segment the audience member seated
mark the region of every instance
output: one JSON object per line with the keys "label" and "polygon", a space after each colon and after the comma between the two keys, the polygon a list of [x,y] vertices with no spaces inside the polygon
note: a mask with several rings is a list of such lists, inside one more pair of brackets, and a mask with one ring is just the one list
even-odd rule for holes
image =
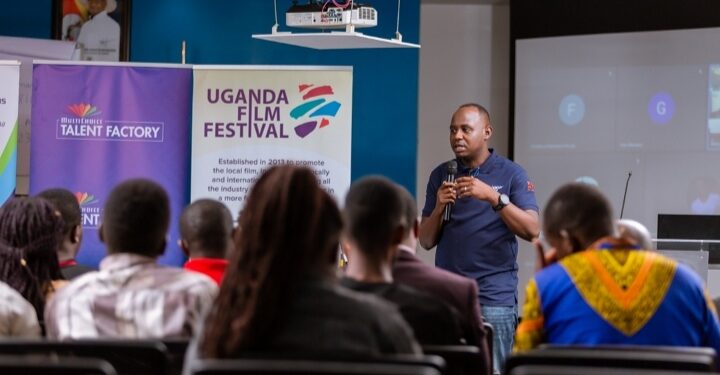
{"label": "audience member seated", "polygon": [[211,304],[217,292],[217,287],[210,277],[176,268],[160,266],[156,262],[156,258],[164,253],[169,222],[169,199],[164,189],[154,182],[143,179],[133,179],[119,184],[110,193],[104,207],[103,220],[99,230],[101,240],[106,244],[108,255],[101,261],[99,271],[87,273],[75,279],[51,300],[45,315],[48,337],[56,339],[104,338],[188,338],[194,335],[202,310]]}
{"label": "audience member seated", "polygon": [[348,264],[345,270],[347,276],[341,280],[341,284],[353,290],[374,294],[396,304],[402,315],[412,328],[417,339],[422,345],[460,345],[463,338],[457,313],[443,301],[433,296],[404,285],[393,283],[392,272],[392,265],[400,244],[415,221],[407,222],[405,215],[405,204],[399,187],[391,181],[381,177],[366,177],[352,184],[346,198],[343,214],[347,226],[343,236],[343,248],[348,258]]}
{"label": "audience member seated", "polygon": [[28,198],[13,198],[6,202],[0,209],[0,280],[6,283],[17,291],[28,301],[32,304],[37,314],[37,320],[42,321],[45,306],[57,290],[67,283],[61,274],[56,251],[61,244],[62,239],[63,221],[52,205],[47,201],[41,198]]}
{"label": "audience member seated", "polygon": [[54,188],[42,191],[37,196],[49,201],[60,214],[64,222],[63,237],[62,243],[57,252],[61,271],[64,278],[70,280],[84,273],[95,270],[93,268],[83,265],[77,263],[75,259],[80,248],[83,234],[83,229],[81,223],[81,209],[76,196],[71,192],[65,189],[59,188]]}
{"label": "audience member seated", "polygon": [[647,250],[653,250],[654,248],[649,230],[640,222],[630,219],[619,219],[616,224],[618,236],[632,244],[638,249]]}
{"label": "audience member seated", "polygon": [[38,337],[42,334],[35,309],[21,294],[4,282],[0,282],[0,337],[22,337],[27,338]]}
{"label": "audience member seated", "polygon": [[185,269],[205,274],[212,278],[218,285],[221,283],[227,264],[226,256],[232,248],[232,236],[233,228],[232,215],[226,206],[220,202],[210,199],[200,199],[187,206],[180,217],[180,230],[181,238],[179,244],[183,251],[189,258],[184,267]]}
{"label": "audience member seated", "polygon": [[[612,237],[614,227],[611,206],[601,192],[592,186],[580,184],[568,184],[557,190],[550,198],[544,211],[544,234],[560,260],[539,271],[528,284],[522,322],[517,328],[515,349],[519,351],[531,349],[543,342],[554,344],[615,344],[711,347],[720,351],[720,331],[717,318],[703,289],[703,282],[689,268],[655,252],[635,250],[635,246],[623,239]],[[544,249],[538,248],[539,255]]]}
{"label": "audience member seated", "polygon": [[492,364],[486,336],[488,334],[484,328],[478,295],[477,285],[475,281],[448,271],[435,267],[424,262],[415,255],[417,246],[419,225],[416,203],[411,194],[403,186],[398,186],[403,197],[406,222],[413,223],[405,235],[403,242],[398,245],[398,251],[392,269],[392,275],[394,282],[410,286],[416,289],[433,295],[456,309],[460,316],[464,335],[468,344],[478,346],[487,366],[489,372]]}
{"label": "audience member seated", "polygon": [[342,222],[340,213],[334,201],[320,186],[312,169],[284,165],[271,168],[261,175],[249,194],[239,220],[240,231],[236,231],[234,248],[219,295],[205,322],[205,329],[198,342],[193,342],[188,350],[185,371],[189,371],[195,358],[214,359],[237,358],[251,352],[268,352],[283,355],[366,355],[386,353],[420,353],[410,329],[393,306],[373,296],[366,296],[340,287],[335,278],[335,265]]}

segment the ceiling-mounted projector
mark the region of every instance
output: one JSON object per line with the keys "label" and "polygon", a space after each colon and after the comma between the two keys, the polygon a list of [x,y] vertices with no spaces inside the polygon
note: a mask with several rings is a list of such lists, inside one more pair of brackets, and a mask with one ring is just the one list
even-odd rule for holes
{"label": "ceiling-mounted projector", "polygon": [[358,4],[351,0],[346,0],[345,4],[341,4],[336,0],[331,0],[321,1],[311,0],[306,4],[302,5],[294,1],[292,6],[286,12],[286,25],[290,27],[330,29],[337,28],[344,28],[349,25],[359,28],[377,26],[377,10],[370,6],[365,4]]}

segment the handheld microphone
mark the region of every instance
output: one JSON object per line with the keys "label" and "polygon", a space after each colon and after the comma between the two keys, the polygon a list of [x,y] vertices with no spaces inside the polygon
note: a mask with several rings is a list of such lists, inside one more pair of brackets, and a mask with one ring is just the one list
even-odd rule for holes
{"label": "handheld microphone", "polygon": [[[447,163],[448,174],[446,178],[446,182],[454,183],[457,172],[457,161],[453,160]],[[453,204],[451,203],[447,203],[444,209],[443,217],[443,221],[445,222],[449,221]]]}
{"label": "handheld microphone", "polygon": [[629,184],[630,179],[632,175],[632,170],[628,171],[628,174],[624,191],[624,193],[621,207],[620,218],[621,219],[622,219],[625,205],[627,192]]}

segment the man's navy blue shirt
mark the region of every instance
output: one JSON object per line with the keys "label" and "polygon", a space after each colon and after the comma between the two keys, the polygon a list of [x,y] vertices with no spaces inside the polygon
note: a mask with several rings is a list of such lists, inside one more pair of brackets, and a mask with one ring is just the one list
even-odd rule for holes
{"label": "man's navy blue shirt", "polygon": [[[518,267],[517,263],[518,241],[489,202],[467,197],[456,200],[452,209],[450,221],[444,224],[439,234],[436,256],[436,266],[477,280],[480,303],[487,306],[517,306]],[[490,148],[490,156],[482,165],[474,169],[464,167],[458,158],[458,177],[471,175],[491,186],[498,192],[508,195],[513,204],[524,210],[538,210],[533,184],[521,166],[497,154]],[[422,214],[425,218],[431,215],[436,203],[437,191],[447,176],[447,163],[443,163],[432,171],[427,185],[425,205]]]}

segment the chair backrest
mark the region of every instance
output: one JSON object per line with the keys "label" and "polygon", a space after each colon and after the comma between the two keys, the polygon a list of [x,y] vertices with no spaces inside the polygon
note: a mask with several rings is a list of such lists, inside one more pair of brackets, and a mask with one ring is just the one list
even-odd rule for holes
{"label": "chair backrest", "polygon": [[189,340],[185,339],[163,339],[162,342],[166,347],[167,349],[169,361],[169,374],[181,374],[184,363],[185,355],[189,344]]}
{"label": "chair backrest", "polygon": [[625,349],[597,349],[592,347],[584,348],[552,348],[535,350],[510,356],[506,361],[505,372],[510,373],[512,369],[521,365],[583,366],[588,367],[609,367],[643,369],[653,369],[679,371],[713,372],[715,370],[714,359],[705,353],[689,353],[668,351],[664,352],[647,350],[643,351],[632,351]]}
{"label": "chair backrest", "polygon": [[87,358],[78,358],[56,357],[50,358],[43,356],[42,360],[32,355],[0,355],[0,374],[9,374],[40,375],[52,374],[55,375],[116,375],[116,371],[111,364],[104,360]]}
{"label": "chair backrest", "polygon": [[359,354],[337,353],[290,352],[245,352],[237,359],[284,360],[303,360],[333,362],[368,363],[397,364],[402,365],[431,367],[436,369],[443,374],[446,368],[446,362],[441,356],[427,354],[423,355],[405,354],[357,355]]}
{"label": "chair backrest", "polygon": [[66,341],[46,341],[26,339],[8,339],[0,341],[0,354],[27,354],[49,356],[92,358],[101,359],[110,363],[119,375],[128,374],[140,375],[144,374],[163,375],[169,374],[169,361],[166,347],[162,342],[156,341],[128,340],[88,340]]}
{"label": "chair backrest", "polygon": [[616,375],[676,375],[680,374],[685,375],[692,375],[707,374],[707,372],[682,372],[665,370],[651,369],[621,368],[596,367],[576,366],[531,365],[530,365],[520,365],[512,369],[507,375],[605,375],[609,374]]}
{"label": "chair backrest", "polygon": [[656,352],[659,353],[681,353],[694,355],[705,356],[712,361],[714,367],[717,363],[717,356],[715,350],[709,347],[693,347],[671,346],[637,345],[627,345],[621,344],[615,345],[607,344],[590,346],[588,345],[564,345],[544,344],[539,347],[540,350],[570,350],[593,351],[603,350],[604,351]]}
{"label": "chair backrest", "polygon": [[487,373],[487,365],[484,356],[482,356],[478,347],[470,345],[444,346],[433,346],[427,345],[422,347],[424,353],[430,355],[436,355],[442,357],[446,363],[445,375],[481,375]]}
{"label": "chair backrest", "polygon": [[264,375],[276,374],[291,375],[414,375],[441,375],[440,371],[431,366],[412,364],[400,364],[346,361],[305,360],[293,359],[284,360],[278,359],[238,359],[236,360],[201,360],[193,364],[191,371],[195,375],[221,375],[225,374]]}

